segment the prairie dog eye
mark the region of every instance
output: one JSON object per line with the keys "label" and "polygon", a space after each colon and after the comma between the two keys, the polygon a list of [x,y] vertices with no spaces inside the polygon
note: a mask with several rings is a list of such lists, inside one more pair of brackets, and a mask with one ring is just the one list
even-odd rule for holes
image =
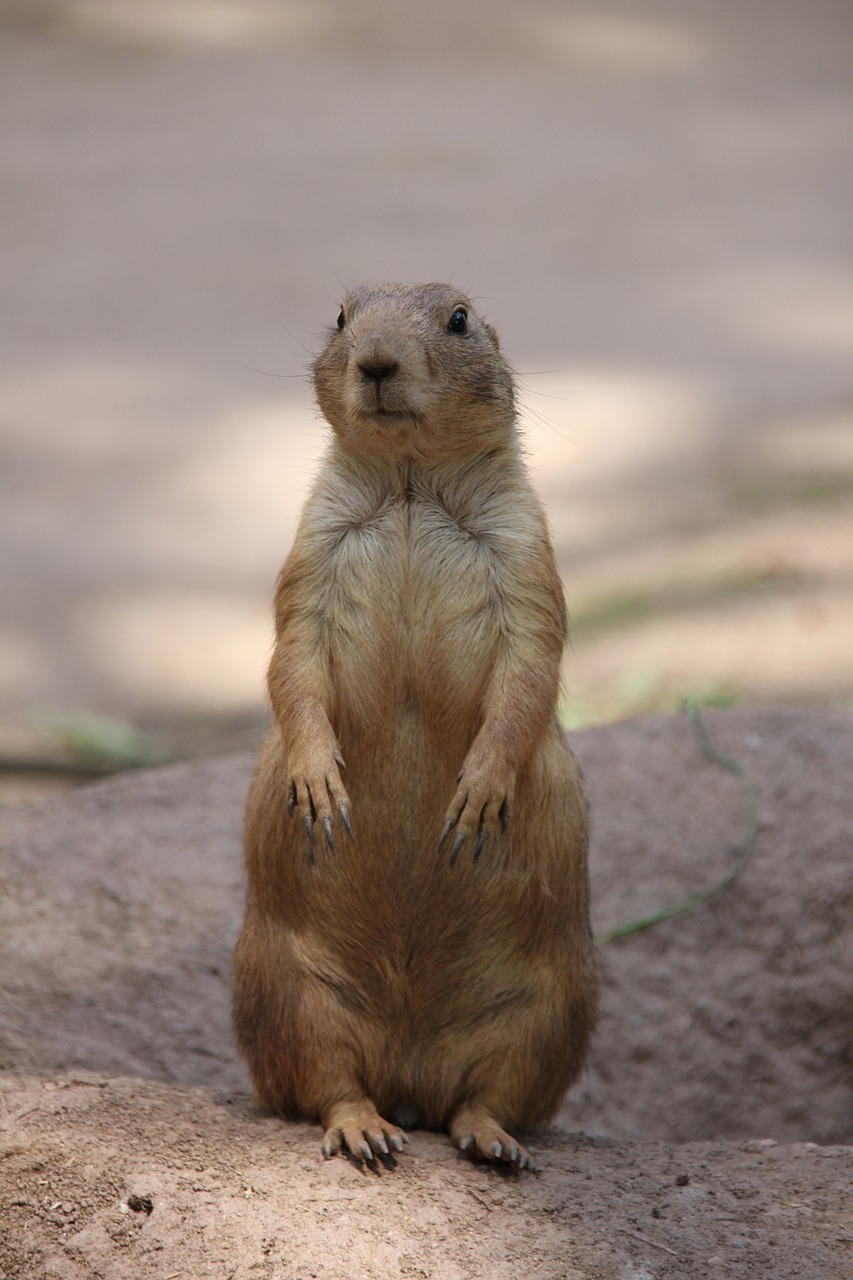
{"label": "prairie dog eye", "polygon": [[340,331],[345,327],[346,317],[342,307],[337,318],[337,327]]}
{"label": "prairie dog eye", "polygon": [[467,323],[468,315],[467,310],[463,307],[457,307],[453,312],[447,326],[447,332],[455,334],[465,334],[467,331]]}

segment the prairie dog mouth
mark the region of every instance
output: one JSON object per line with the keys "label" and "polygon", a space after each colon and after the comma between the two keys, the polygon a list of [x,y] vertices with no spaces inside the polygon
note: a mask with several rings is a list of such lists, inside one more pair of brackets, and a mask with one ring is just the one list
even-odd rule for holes
{"label": "prairie dog mouth", "polygon": [[358,411],[361,418],[368,419],[381,425],[388,425],[410,423],[414,423],[419,416],[412,408],[391,408],[381,404],[369,407],[361,406]]}

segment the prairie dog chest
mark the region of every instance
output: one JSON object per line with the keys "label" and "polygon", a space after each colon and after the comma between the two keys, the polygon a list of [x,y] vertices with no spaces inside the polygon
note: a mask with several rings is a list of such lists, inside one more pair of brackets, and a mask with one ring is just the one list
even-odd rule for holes
{"label": "prairie dog chest", "polygon": [[324,620],[339,696],[357,704],[361,700],[428,703],[432,711],[439,711],[441,702],[479,699],[494,661],[506,607],[502,581],[507,568],[485,522],[461,519],[434,496],[414,494],[388,498],[373,511],[338,528],[330,549]]}

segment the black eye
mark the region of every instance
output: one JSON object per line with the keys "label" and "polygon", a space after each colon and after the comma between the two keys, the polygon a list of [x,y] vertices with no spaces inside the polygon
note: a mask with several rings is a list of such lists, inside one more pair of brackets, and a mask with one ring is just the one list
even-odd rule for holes
{"label": "black eye", "polygon": [[337,327],[340,331],[345,327],[345,314],[343,308],[342,307],[337,318]]}
{"label": "black eye", "polygon": [[457,334],[465,334],[467,331],[467,319],[468,315],[467,310],[463,307],[458,307],[454,311],[447,326],[447,332]]}

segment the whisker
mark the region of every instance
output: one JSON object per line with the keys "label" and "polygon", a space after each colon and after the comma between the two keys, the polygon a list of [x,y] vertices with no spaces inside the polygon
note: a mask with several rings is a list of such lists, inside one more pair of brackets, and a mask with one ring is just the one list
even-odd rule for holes
{"label": "whisker", "polygon": [[315,358],[315,354],[298,338],[292,332],[283,322],[279,322],[279,325],[282,329],[297,345],[301,347],[312,360]]}
{"label": "whisker", "polygon": [[577,445],[578,441],[575,437],[569,435],[562,429],[560,424],[529,404],[522,401],[520,407],[522,419],[527,418],[535,428],[539,429],[552,438],[555,436],[568,444]]}
{"label": "whisker", "polygon": [[264,376],[283,379],[292,378],[299,378],[303,379],[309,376],[305,373],[277,373],[261,369],[238,361],[236,365],[241,368]]}

